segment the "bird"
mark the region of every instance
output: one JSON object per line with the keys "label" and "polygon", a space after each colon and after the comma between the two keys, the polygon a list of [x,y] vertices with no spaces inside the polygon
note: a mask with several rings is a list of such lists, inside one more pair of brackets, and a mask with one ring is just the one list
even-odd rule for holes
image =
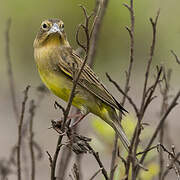
{"label": "bird", "polygon": [[[76,53],[72,48],[69,43],[66,35],[63,21],[60,19],[53,18],[45,20],[41,23],[39,31],[38,31],[33,44],[34,50],[34,57],[39,74],[41,79],[48,89],[58,97],[67,102],[71,93],[73,85],[73,78],[74,72],[78,72],[82,65],[83,61]],[[118,119],[117,110],[123,113],[127,112],[117,101],[108,90],[92,69],[86,64],[85,65],[77,82],[75,98],[73,98],[72,105],[78,108],[83,115],[90,113],[95,114],[103,120],[114,129],[122,143],[127,151],[129,150],[130,142],[127,137]]]}

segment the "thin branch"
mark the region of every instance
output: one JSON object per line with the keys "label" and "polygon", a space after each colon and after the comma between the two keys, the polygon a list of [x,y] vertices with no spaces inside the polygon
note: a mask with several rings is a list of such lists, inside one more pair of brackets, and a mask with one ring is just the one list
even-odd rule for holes
{"label": "thin branch", "polygon": [[13,109],[15,116],[15,117],[18,123],[18,120],[19,116],[16,100],[15,91],[15,87],[14,78],[13,74],[11,61],[10,52],[9,34],[11,26],[11,19],[9,18],[7,22],[5,34],[5,38],[6,48],[5,47],[6,56],[7,70],[9,81],[10,90],[12,102]]}
{"label": "thin branch", "polygon": [[[153,33],[152,37],[152,41],[150,49],[150,53],[145,74],[145,79],[144,83],[142,99],[140,108],[138,116],[138,120],[133,136],[131,143],[131,148],[133,149],[133,153],[131,156],[130,152],[128,157],[132,160],[132,180],[136,179],[137,175],[136,170],[136,168],[140,168],[140,166],[137,166],[136,163],[136,158],[137,148],[139,144],[140,140],[140,136],[142,128],[141,123],[143,117],[146,109],[148,105],[154,98],[152,96],[155,90],[155,88],[152,89],[149,94],[148,98],[146,100],[148,81],[150,72],[150,68],[152,63],[152,60],[154,55],[156,42],[156,31],[158,19],[160,11],[158,10],[157,14],[154,21],[151,17],[150,20],[152,27]],[[159,79],[156,81],[155,82],[155,87],[156,87],[158,82],[159,82]],[[161,72],[160,70],[160,74],[157,75],[160,75],[156,77],[160,77]],[[126,171],[129,172],[129,171],[130,170]],[[128,162],[130,161],[129,159]],[[141,162],[140,164],[142,164]]]}
{"label": "thin branch", "polygon": [[[130,0],[130,6],[126,4],[123,5],[128,9],[130,13],[130,17],[131,23],[130,27],[131,28],[127,27],[126,28],[129,34],[130,38],[130,58],[129,65],[128,69],[126,73],[126,81],[124,89],[124,91],[120,90],[117,85],[117,87],[122,94],[123,91],[123,97],[121,105],[124,106],[127,97],[130,103],[133,107],[136,113],[138,113],[138,110],[136,106],[132,100],[128,95],[128,92],[130,88],[129,83],[130,85],[130,81],[132,70],[133,65],[134,61],[134,28],[135,24],[134,11],[134,4],[133,0]],[[114,149],[112,154],[111,167],[111,171],[109,172],[112,172],[112,168],[114,168],[115,164],[115,158],[116,154],[115,154],[117,150],[117,146],[116,142],[118,138],[117,134],[115,135],[114,144]],[[111,173],[110,179],[113,179],[114,175],[114,173]],[[120,122],[122,118],[122,113],[120,113],[119,116]],[[128,167],[130,165],[129,163]],[[127,177],[128,179],[128,174]],[[129,153],[131,153],[130,151]]]}
{"label": "thin branch", "polygon": [[96,10],[95,14],[96,13],[94,24],[92,27],[92,29],[90,35],[91,43],[90,43],[91,45],[89,49],[88,60],[87,62],[91,68],[93,65],[92,58],[94,61],[94,58],[96,54],[97,45],[100,29],[100,28],[102,25],[103,20],[104,16],[105,15],[109,0],[105,0],[101,1],[100,0],[96,0],[96,7],[98,7],[94,10]]}
{"label": "thin branch", "polygon": [[29,85],[28,85],[25,90],[24,93],[24,99],[22,103],[21,113],[18,126],[18,138],[17,153],[17,170],[18,180],[21,180],[21,156],[20,158],[21,152],[21,141],[22,137],[21,134],[23,122],[25,110],[26,103],[28,98],[28,91],[30,87]]}
{"label": "thin branch", "polygon": [[[167,110],[161,119],[158,125],[155,130],[155,131],[152,136],[146,148],[145,147],[145,151],[149,149],[157,136],[160,131],[160,130],[166,119],[169,114],[172,110],[177,104],[177,101],[180,95],[180,89],[179,91],[174,98],[169,106]],[[142,156],[140,160],[141,165],[143,163],[147,153],[146,151]],[[136,175],[137,173],[138,175],[139,167],[137,167],[136,171]]]}
{"label": "thin branch", "polygon": [[99,157],[99,156],[98,152],[95,152],[93,148],[87,143],[87,146],[88,148],[92,153],[98,163],[100,168],[102,168],[102,174],[103,174],[105,179],[108,180],[109,180],[107,172],[102,163]]}
{"label": "thin branch", "polygon": [[[126,74],[126,82],[124,90],[124,93],[127,95],[129,90],[129,86],[131,75],[133,65],[134,61],[134,29],[135,25],[134,10],[134,4],[133,0],[130,0],[130,6],[126,5],[128,4],[122,4],[129,10],[130,14],[130,18],[131,22],[130,28],[128,27],[125,28],[128,30],[130,37],[130,60],[128,70]],[[123,96],[122,105],[123,106],[127,97],[127,96]]]}
{"label": "thin branch", "polygon": [[[180,153],[178,153],[175,158],[174,157],[170,164],[167,168],[165,172],[163,173],[162,180],[164,180],[167,175],[174,164],[178,159],[180,155]],[[178,177],[178,179],[179,179],[179,178]]]}
{"label": "thin branch", "polygon": [[58,140],[56,147],[56,148],[53,158],[50,159],[52,159],[51,168],[51,180],[56,180],[55,173],[56,166],[57,160],[59,154],[60,148],[62,146],[60,146],[63,136],[61,135],[59,135]]}
{"label": "thin branch", "polygon": [[70,163],[70,157],[71,159],[72,152],[69,148],[65,147],[64,147],[62,151],[62,155],[59,163],[58,178],[60,180],[64,180],[65,178],[66,173],[68,165],[69,161]]}
{"label": "thin branch", "polygon": [[[63,121],[62,130],[63,131],[65,130],[66,122],[69,114],[73,99],[76,93],[75,91],[78,83],[78,81],[85,65],[87,61],[89,49],[89,43],[90,41],[88,25],[89,27],[89,21],[92,15],[90,15],[88,16],[86,11],[84,7],[82,6],[80,6],[83,10],[85,17],[85,25],[82,25],[83,28],[85,32],[87,42],[86,43],[86,54],[82,65],[79,71],[78,71],[76,76],[73,76],[73,85],[68,101],[68,103],[64,112],[64,117]],[[58,139],[58,140],[55,153],[53,157],[52,165],[51,170],[51,180],[55,180],[56,179],[55,174],[56,164],[60,149],[61,142],[63,137],[61,134]]]}
{"label": "thin branch", "polygon": [[35,113],[35,109],[36,107],[34,103],[34,100],[31,100],[30,105],[29,114],[30,112],[30,119],[29,132],[30,136],[29,141],[30,154],[31,164],[31,180],[35,180],[35,159],[34,150],[33,135],[34,137],[33,128],[33,121]]}
{"label": "thin branch", "polygon": [[[169,69],[166,75],[165,69],[163,69],[164,75],[163,81],[164,83],[164,87],[162,87],[159,83],[160,88],[160,92],[162,96],[162,104],[160,113],[160,117],[162,117],[164,113],[165,112],[166,112],[168,105],[168,99],[170,86],[171,72],[173,72]],[[159,161],[160,167],[159,176],[159,180],[163,179],[162,178],[162,175],[164,171],[164,159],[163,154],[164,156],[164,151],[161,149],[160,148],[159,155]],[[167,122],[163,124],[161,129],[160,131],[159,140],[160,144],[163,144],[164,138],[164,132],[166,132],[167,128]]]}
{"label": "thin branch", "polygon": [[51,168],[52,166],[53,161],[51,156],[49,152],[47,150],[46,152],[47,154],[49,159],[50,165]]}
{"label": "thin branch", "polygon": [[145,103],[144,101],[144,105],[142,110],[141,115],[145,115],[144,114],[148,106],[151,102],[153,99],[152,100],[153,94],[154,93],[157,86],[159,82],[160,78],[163,68],[161,67],[156,69],[158,70],[157,75],[157,76],[155,80],[154,84],[149,92],[148,98],[147,96]]}
{"label": "thin branch", "polygon": [[134,109],[136,113],[137,115],[138,113],[138,109],[136,105],[130,96],[121,89],[121,87],[116,83],[118,82],[116,82],[112,79],[108,73],[106,73],[106,75],[109,81],[114,84],[114,85],[118,90],[119,92],[125,96],[126,96],[127,99]]}
{"label": "thin branch", "polygon": [[91,178],[88,180],[93,180],[102,170],[102,168],[101,168],[96,172],[95,172]]}
{"label": "thin branch", "polygon": [[154,21],[151,17],[150,20],[152,26],[153,32],[153,36],[152,43],[150,49],[150,53],[148,62],[146,71],[145,75],[145,79],[144,84],[143,93],[141,105],[141,111],[144,107],[144,103],[146,98],[145,94],[146,95],[148,81],[149,77],[150,69],[152,62],[153,57],[154,55],[156,40],[156,31],[158,19],[160,12],[160,10],[158,10],[155,20]]}
{"label": "thin branch", "polygon": [[179,64],[180,64],[180,60],[176,54],[173,50],[170,50],[170,51],[175,58],[176,62]]}
{"label": "thin branch", "polygon": [[117,132],[115,135],[113,147],[112,154],[111,162],[110,171],[110,178],[111,180],[114,176],[115,168],[114,170],[117,155],[117,151],[118,147],[117,149],[118,145],[118,137]]}
{"label": "thin branch", "polygon": [[151,148],[144,150],[146,151],[142,151],[136,154],[136,156],[138,156],[148,152],[156,148],[156,150],[159,145],[157,145],[150,147]]}

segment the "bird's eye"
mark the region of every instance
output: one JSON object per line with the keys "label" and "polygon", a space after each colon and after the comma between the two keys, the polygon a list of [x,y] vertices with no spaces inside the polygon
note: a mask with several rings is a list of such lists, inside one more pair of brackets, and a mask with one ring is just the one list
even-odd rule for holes
{"label": "bird's eye", "polygon": [[45,22],[44,24],[43,22],[42,27],[44,30],[47,30],[48,26]]}
{"label": "bird's eye", "polygon": [[64,24],[61,24],[61,29],[64,29]]}

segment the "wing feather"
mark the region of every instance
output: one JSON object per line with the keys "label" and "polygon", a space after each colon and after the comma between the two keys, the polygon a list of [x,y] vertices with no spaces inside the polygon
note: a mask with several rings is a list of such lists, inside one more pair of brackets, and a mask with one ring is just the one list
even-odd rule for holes
{"label": "wing feather", "polygon": [[[78,84],[93,94],[98,98],[112,107],[118,109],[122,111],[126,111],[127,112],[115,99],[108,91],[106,88],[96,75],[88,65],[85,65],[85,66],[80,76],[80,78],[78,82]],[[72,78],[74,71],[77,72],[79,71],[81,67],[83,62],[79,56],[75,54],[71,48],[62,48],[64,49],[60,49],[59,58],[59,63],[58,65],[61,70],[71,78]]]}

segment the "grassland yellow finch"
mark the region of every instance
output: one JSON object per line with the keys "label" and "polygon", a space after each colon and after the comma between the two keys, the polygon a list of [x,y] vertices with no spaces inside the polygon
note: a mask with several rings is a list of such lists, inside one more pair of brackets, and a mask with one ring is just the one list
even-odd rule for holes
{"label": "grassland yellow finch", "polygon": [[[42,22],[39,32],[38,32],[34,41],[34,55],[38,70],[41,78],[45,85],[57,96],[67,102],[73,86],[73,72],[76,71],[78,72],[81,67],[83,62],[79,56],[75,52],[71,47],[67,39],[66,34],[64,30],[64,24],[61,20],[57,19],[50,19]],[[80,110],[82,114],[92,113],[98,116],[111,126],[115,130],[126,149],[128,150],[130,144],[118,120],[118,118],[115,108],[121,112],[126,111],[115,99],[109,92],[93,71],[87,64],[85,66],[82,72],[76,88],[76,94],[73,100],[72,104]]]}

